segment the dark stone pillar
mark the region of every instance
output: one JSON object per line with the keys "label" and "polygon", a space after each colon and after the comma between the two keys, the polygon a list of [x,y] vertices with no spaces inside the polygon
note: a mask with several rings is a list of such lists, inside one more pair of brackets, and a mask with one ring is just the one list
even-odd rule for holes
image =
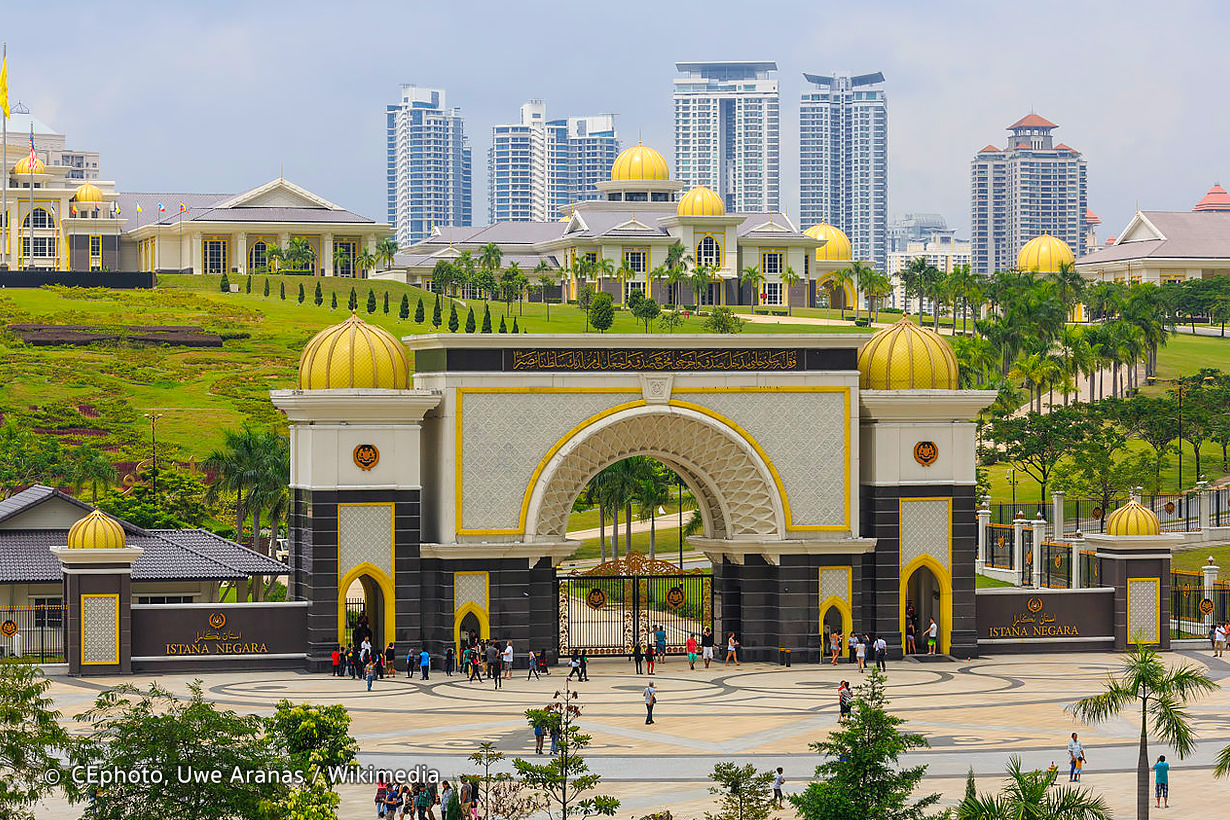
{"label": "dark stone pillar", "polygon": [[131,673],[131,565],[143,552],[138,548],[100,549],[72,549],[57,547],[52,550],[61,561],[66,634],[65,653],[70,676],[125,675]]}

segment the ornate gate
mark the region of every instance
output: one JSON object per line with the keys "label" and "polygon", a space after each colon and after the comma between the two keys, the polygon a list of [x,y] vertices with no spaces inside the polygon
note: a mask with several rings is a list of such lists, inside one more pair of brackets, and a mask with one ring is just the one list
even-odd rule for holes
{"label": "ornate gate", "polygon": [[713,624],[714,593],[711,573],[700,569],[684,571],[666,562],[648,559],[643,553],[631,552],[627,556],[558,578],[559,653],[563,658],[576,649],[585,649],[589,655],[631,655],[637,642],[645,646],[652,640],[655,626],[660,624],[666,632],[668,653],[683,653],[689,634],[698,635]]}

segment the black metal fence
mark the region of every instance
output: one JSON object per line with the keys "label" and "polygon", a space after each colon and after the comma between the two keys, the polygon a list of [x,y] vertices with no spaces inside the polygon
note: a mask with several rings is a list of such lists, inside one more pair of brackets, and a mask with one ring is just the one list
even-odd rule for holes
{"label": "black metal fence", "polygon": [[986,553],[984,560],[986,566],[999,569],[1014,569],[1015,532],[1012,525],[996,524],[989,524],[986,528]]}
{"label": "black metal fence", "polygon": [[[1216,614],[1211,609],[1207,612],[1202,611],[1202,603],[1205,599],[1203,573],[1193,572],[1171,570],[1171,621],[1170,626],[1172,639],[1207,638],[1207,619]],[[1205,610],[1216,604],[1203,604]]]}
{"label": "black metal fence", "polygon": [[1033,527],[1023,527],[1021,533],[1022,543],[1021,547],[1022,555],[1022,563],[1019,584],[1023,586],[1032,586],[1034,573],[1034,549],[1035,541]]}
{"label": "black metal fence", "polygon": [[1066,589],[1072,587],[1072,563],[1071,558],[1072,548],[1070,543],[1043,541],[1040,548],[1043,563],[1041,567],[1042,585],[1048,588]]}
{"label": "black metal fence", "polygon": [[1102,580],[1100,574],[1100,562],[1094,550],[1082,550],[1079,555],[1081,588],[1094,588],[1102,586]]}
{"label": "black metal fence", "polygon": [[[1200,530],[1202,495],[1197,490],[1184,493],[1151,495],[1142,495],[1141,502],[1158,516],[1161,530],[1175,532]],[[1077,531],[1101,533],[1105,531],[1105,522],[1110,513],[1128,501],[1127,497],[1115,497],[1107,503],[1097,499],[1064,499],[1063,535],[1074,535]],[[1010,526],[1020,512],[1028,520],[1039,517],[1049,520],[1053,512],[1051,505],[1035,502],[1028,504],[997,503],[990,505],[991,523]],[[1210,524],[1214,526],[1230,526],[1230,488],[1220,488],[1209,494]]]}
{"label": "black metal fence", "polygon": [[0,657],[7,659],[23,658],[44,663],[61,663],[65,661],[65,607],[61,604],[53,604],[23,607],[0,607]]}
{"label": "black metal fence", "polygon": [[669,653],[683,653],[688,637],[713,626],[714,596],[712,576],[708,574],[682,573],[676,575],[614,576],[576,576],[559,578],[558,616],[559,620],[559,651],[562,658],[576,649],[585,649],[589,655],[631,655],[637,643],[644,647],[654,640],[655,627],[660,625],[666,634],[666,648]]}

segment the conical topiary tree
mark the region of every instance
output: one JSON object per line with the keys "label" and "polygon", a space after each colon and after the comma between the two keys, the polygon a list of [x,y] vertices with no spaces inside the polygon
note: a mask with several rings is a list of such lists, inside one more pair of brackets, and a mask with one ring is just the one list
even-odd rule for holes
{"label": "conical topiary tree", "polygon": [[432,326],[438,330],[441,326],[442,322],[441,303],[441,299],[439,294],[436,294],[433,310],[432,321]]}
{"label": "conical topiary tree", "polygon": [[369,292],[367,296],[366,305],[367,313],[371,314],[375,313],[377,306],[377,300],[373,289],[369,288]]}
{"label": "conical topiary tree", "polygon": [[336,292],[331,292],[331,309],[336,309],[338,305]]}
{"label": "conical topiary tree", "polygon": [[[399,318],[404,320],[410,316],[408,294],[403,294],[403,295],[399,309]],[[419,304],[420,317],[416,320],[421,323],[423,319],[421,314],[422,308],[421,298]]]}
{"label": "conical topiary tree", "polygon": [[[417,302],[414,316],[416,323],[421,324],[425,321],[425,311],[422,297],[420,296]],[[403,297],[407,299],[409,297]]]}
{"label": "conical topiary tree", "polygon": [[224,272],[221,277],[220,286],[220,291],[224,293],[230,293],[230,284],[227,276]]}
{"label": "conical topiary tree", "polygon": [[456,303],[450,303],[450,313],[448,323],[448,327],[449,331],[455,333],[459,327],[459,321],[456,309]]}
{"label": "conical topiary tree", "polygon": [[323,304],[323,294],[322,287],[319,281],[315,284],[314,297],[314,304],[319,307]]}
{"label": "conical topiary tree", "polygon": [[498,332],[501,333],[508,333],[507,328],[504,316],[501,316]]}
{"label": "conical topiary tree", "polygon": [[286,294],[285,281],[280,282],[279,291],[280,300],[285,301],[286,299]]}
{"label": "conical topiary tree", "polygon": [[245,286],[245,293],[249,295],[252,291],[252,278],[249,274],[246,279]]}
{"label": "conical topiary tree", "polygon": [[305,289],[303,283],[301,282],[298,289],[298,295],[297,300],[300,305],[305,301]]}
{"label": "conical topiary tree", "polygon": [[382,310],[385,315],[389,315],[389,293],[386,289],[383,296],[383,306]]}
{"label": "conical topiary tree", "polygon": [[358,303],[356,289],[352,286],[350,290],[348,302],[348,309],[352,311],[357,310]]}
{"label": "conical topiary tree", "polygon": [[270,295],[271,289],[269,280],[267,277],[264,279],[263,290],[263,296],[267,299]]}
{"label": "conical topiary tree", "polygon": [[484,333],[492,333],[493,328],[491,318],[491,316],[488,304],[484,303],[484,313],[481,332]]}
{"label": "conical topiary tree", "polygon": [[515,316],[512,327],[512,333],[519,333],[517,318]]}
{"label": "conical topiary tree", "polygon": [[476,322],[474,312],[471,306],[468,311],[465,327],[465,332],[470,333],[474,333],[476,329]]}

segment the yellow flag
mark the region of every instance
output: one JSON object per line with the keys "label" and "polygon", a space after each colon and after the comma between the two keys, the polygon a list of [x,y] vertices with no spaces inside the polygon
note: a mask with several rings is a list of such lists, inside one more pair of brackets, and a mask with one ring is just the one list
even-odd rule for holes
{"label": "yellow flag", "polygon": [[2,66],[0,64],[0,110],[3,110],[5,118],[9,118],[11,114],[7,84],[7,58],[5,55]]}

